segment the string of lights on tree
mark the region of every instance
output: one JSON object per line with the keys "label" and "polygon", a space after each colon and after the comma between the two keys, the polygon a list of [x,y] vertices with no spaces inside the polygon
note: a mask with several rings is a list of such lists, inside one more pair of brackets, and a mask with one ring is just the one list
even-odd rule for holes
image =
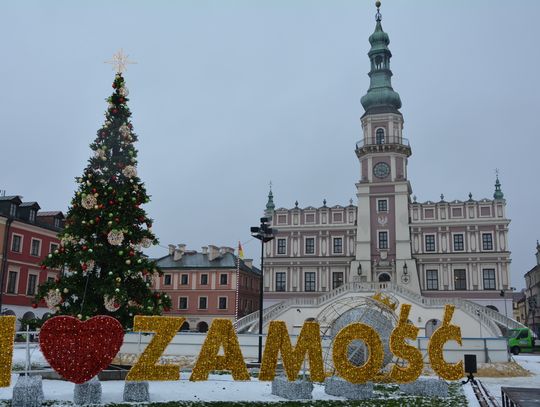
{"label": "string of lights on tree", "polygon": [[96,140],[90,145],[93,153],[82,176],[77,178],[78,188],[67,212],[65,227],[60,234],[60,247],[48,256],[41,265],[42,269],[57,269],[62,271],[58,277],[41,285],[36,296],[36,302],[43,301],[57,315],[70,315],[84,321],[95,315],[109,315],[117,319],[125,327],[132,327],[134,315],[158,315],[172,307],[168,295],[151,290],[153,280],[161,274],[155,263],[142,253],[142,249],[158,243],[152,231],[152,221],[141,206],[149,201],[145,186],[138,176],[137,167],[137,150],[134,145],[137,140],[130,118],[131,113],[127,105],[129,92],[122,74],[128,61],[126,56],[121,51],[112,58],[117,70],[112,86],[114,90],[111,96],[107,99],[108,105],[103,126],[98,130]]}

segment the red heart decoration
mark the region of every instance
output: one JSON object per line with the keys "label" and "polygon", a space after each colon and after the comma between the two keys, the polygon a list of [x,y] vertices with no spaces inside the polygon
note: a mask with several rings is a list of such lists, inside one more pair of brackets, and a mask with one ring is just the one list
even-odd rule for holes
{"label": "red heart decoration", "polygon": [[48,319],[42,327],[39,337],[40,346],[44,356],[54,370],[64,378],[74,383],[81,384],[91,379],[108,366],[118,352],[123,342],[124,332],[122,325],[114,318],[100,315],[83,322],[71,316],[59,316]]}

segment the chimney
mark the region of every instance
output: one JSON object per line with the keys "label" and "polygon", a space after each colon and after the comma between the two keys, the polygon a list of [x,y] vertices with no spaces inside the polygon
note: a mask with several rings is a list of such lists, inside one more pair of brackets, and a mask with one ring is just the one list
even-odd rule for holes
{"label": "chimney", "polygon": [[201,250],[202,248],[201,252],[203,255],[207,255],[208,253],[208,246],[202,246]]}
{"label": "chimney", "polygon": [[251,269],[253,266],[253,259],[243,259],[244,264],[249,268]]}
{"label": "chimney", "polygon": [[176,261],[180,260],[183,256],[185,252],[186,245],[184,244],[178,244],[177,246],[174,250],[173,260]]}
{"label": "chimney", "polygon": [[221,246],[223,247],[220,247],[220,251],[221,255],[223,255],[227,253],[231,253],[234,254],[234,248],[229,247],[225,246]]}
{"label": "chimney", "polygon": [[173,255],[175,250],[175,245],[170,244],[168,245],[169,255]]}
{"label": "chimney", "polygon": [[179,250],[183,253],[185,253],[186,249],[186,244],[178,244],[177,246]]}
{"label": "chimney", "polygon": [[220,257],[220,251],[218,247],[214,245],[208,245],[209,253],[208,252],[208,257],[209,261],[212,261],[219,257]]}

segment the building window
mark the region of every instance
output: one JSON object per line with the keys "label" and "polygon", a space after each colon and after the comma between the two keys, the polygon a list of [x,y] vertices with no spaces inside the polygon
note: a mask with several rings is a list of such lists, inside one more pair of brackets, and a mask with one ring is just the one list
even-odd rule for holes
{"label": "building window", "polygon": [[467,289],[466,284],[466,271],[463,269],[457,269],[455,270],[454,271],[454,289],[457,290],[465,290]]}
{"label": "building window", "polygon": [[284,272],[277,272],[276,275],[276,291],[286,291],[286,273]]}
{"label": "building window", "polygon": [[277,242],[277,254],[286,254],[286,239],[278,239]]}
{"label": "building window", "polygon": [[425,251],[428,252],[434,252],[435,250],[435,235],[425,235]]}
{"label": "building window", "polygon": [[50,253],[54,253],[57,249],[58,251],[59,246],[58,244],[52,243],[50,245]]}
{"label": "building window", "polygon": [[334,272],[332,275],[332,289],[335,289],[343,285],[344,280],[343,276],[343,272]]}
{"label": "building window", "polygon": [[378,244],[379,244],[378,248],[381,249],[388,249],[388,232],[386,231],[379,231],[378,234]]}
{"label": "building window", "polygon": [[484,290],[494,290],[496,289],[495,270],[493,269],[484,269],[483,272],[483,282]]}
{"label": "building window", "polygon": [[201,274],[200,279],[200,284],[203,285],[207,285],[208,283],[208,274]]}
{"label": "building window", "polygon": [[179,304],[178,308],[184,310],[188,308],[188,298],[186,297],[179,297]]}
{"label": "building window", "polygon": [[207,297],[199,297],[199,309],[207,309]]}
{"label": "building window", "polygon": [[22,240],[22,236],[13,234],[12,239],[12,243],[11,250],[15,252],[21,252]]}
{"label": "building window", "polygon": [[60,220],[59,218],[55,218],[54,221],[54,225],[56,228],[60,228]]}
{"label": "building window", "polygon": [[12,271],[10,271],[8,276],[7,293],[14,294],[16,293],[16,289],[17,289],[16,285],[17,281],[17,274],[19,273]]}
{"label": "building window", "polygon": [[308,254],[314,254],[315,252],[315,238],[306,238],[305,241],[305,253]]}
{"label": "building window", "polygon": [[455,234],[453,237],[453,245],[454,251],[463,251],[464,249],[464,239],[463,234]]}
{"label": "building window", "polygon": [[35,295],[36,291],[37,276],[33,274],[29,274],[28,278],[27,295],[31,296]]}
{"label": "building window", "polygon": [[32,239],[31,242],[31,249],[30,254],[33,256],[38,256],[40,255],[40,251],[41,241],[36,239]]}
{"label": "building window", "polygon": [[343,253],[343,239],[341,238],[334,238],[333,241],[333,253],[335,254],[339,254]]}
{"label": "building window", "polygon": [[490,233],[483,233],[482,236],[482,246],[483,250],[493,250],[493,235]]}
{"label": "building window", "polygon": [[380,212],[387,212],[388,210],[388,200],[386,199],[381,199],[377,200],[377,211]]}
{"label": "building window", "polygon": [[385,140],[384,129],[380,128],[376,130],[376,144],[384,144],[385,142]]}
{"label": "building window", "polygon": [[426,286],[427,290],[438,290],[438,271],[436,270],[426,270]]}
{"label": "building window", "polygon": [[170,274],[165,274],[164,277],[164,285],[168,285],[167,286],[172,284],[172,275]]}
{"label": "building window", "polygon": [[55,278],[53,277],[47,277],[47,282],[49,283],[53,283],[55,280]]}
{"label": "building window", "polygon": [[188,275],[186,274],[182,274],[180,280],[180,284],[183,285],[187,285],[188,283]]}
{"label": "building window", "polygon": [[10,217],[16,217],[17,211],[17,205],[13,203],[10,206]]}
{"label": "building window", "polygon": [[228,283],[228,275],[226,274],[220,274],[220,284],[223,285],[227,285]]}
{"label": "building window", "polygon": [[224,310],[227,309],[227,297],[219,297],[218,303],[218,307],[220,310]]}
{"label": "building window", "polygon": [[311,292],[315,291],[316,285],[315,279],[316,280],[315,272],[306,272],[304,275],[305,282],[304,287],[304,291],[309,292]]}
{"label": "building window", "polygon": [[33,223],[35,222],[36,212],[35,210],[30,210],[29,215],[29,221]]}

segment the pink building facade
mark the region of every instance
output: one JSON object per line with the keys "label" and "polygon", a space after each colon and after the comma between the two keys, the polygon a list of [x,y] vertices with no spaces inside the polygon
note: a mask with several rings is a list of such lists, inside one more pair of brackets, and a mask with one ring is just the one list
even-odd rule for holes
{"label": "pink building facade", "polygon": [[41,261],[50,253],[57,249],[60,243],[57,235],[63,226],[64,217],[62,212],[39,212],[40,206],[35,202],[22,202],[20,196],[2,196],[0,200],[0,277],[1,315],[15,315],[19,319],[41,318],[48,310],[43,303],[33,304],[38,285],[50,279],[56,278],[58,272],[54,270],[42,270],[40,266]]}
{"label": "pink building facade", "polygon": [[158,265],[164,273],[154,284],[155,288],[165,292],[171,297],[173,306],[166,314],[185,317],[186,321],[182,329],[191,331],[206,332],[214,318],[226,318],[234,321],[243,316],[259,309],[259,295],[260,271],[252,265],[252,261],[248,259],[239,259],[234,253],[234,249],[227,247],[219,247],[211,245],[203,247],[201,252],[187,250],[185,245],[170,245],[168,255],[156,260]]}

